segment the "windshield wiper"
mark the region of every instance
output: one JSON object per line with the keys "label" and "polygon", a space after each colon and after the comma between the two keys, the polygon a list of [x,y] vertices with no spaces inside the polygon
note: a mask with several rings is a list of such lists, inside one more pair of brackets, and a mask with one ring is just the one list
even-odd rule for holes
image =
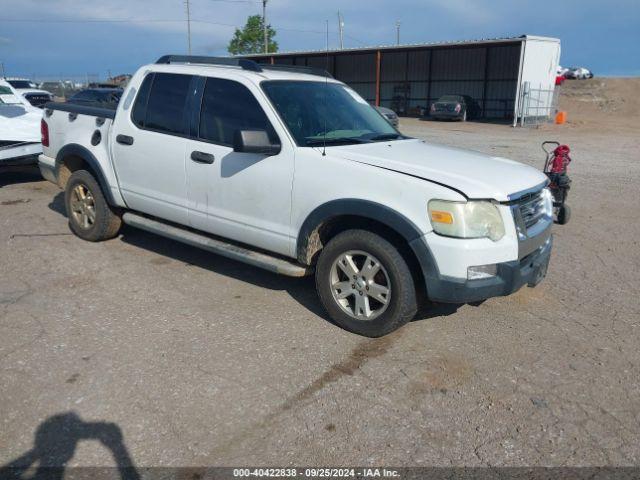
{"label": "windshield wiper", "polygon": [[369,138],[369,140],[374,141],[392,140],[395,139],[402,139],[407,138],[402,135],[397,133],[390,133],[386,134],[382,134],[374,136]]}
{"label": "windshield wiper", "polygon": [[368,143],[372,142],[368,139],[365,139],[353,137],[344,137],[342,138],[330,138],[324,139],[320,138],[308,139],[305,140],[305,144],[308,146],[328,145],[345,144],[349,144],[353,143],[357,144],[364,143]]}

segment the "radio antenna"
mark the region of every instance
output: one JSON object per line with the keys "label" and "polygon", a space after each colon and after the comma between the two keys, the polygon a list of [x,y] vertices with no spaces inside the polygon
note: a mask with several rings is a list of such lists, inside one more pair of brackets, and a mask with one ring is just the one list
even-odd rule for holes
{"label": "radio antenna", "polygon": [[324,102],[324,120],[323,143],[323,147],[322,156],[326,156],[326,146],[327,124],[327,118],[328,114],[327,109],[328,84],[329,66],[329,20],[326,20],[326,57],[325,80],[325,90],[323,98]]}

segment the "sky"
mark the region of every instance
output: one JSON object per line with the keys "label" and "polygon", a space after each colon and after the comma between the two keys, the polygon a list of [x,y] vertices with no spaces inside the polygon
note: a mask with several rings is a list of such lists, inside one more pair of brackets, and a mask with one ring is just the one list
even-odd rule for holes
{"label": "sky", "polygon": [[[329,21],[329,47],[338,47],[338,9],[344,17],[344,43],[346,48],[395,44],[396,38],[396,21],[400,21],[400,43],[418,43],[516,36],[527,34],[561,38],[561,63],[566,66],[584,66],[593,70],[596,75],[619,76],[640,76],[640,0],[292,0],[267,0],[267,20],[276,30],[280,51],[326,49],[326,21]],[[105,79],[109,74],[132,73],[141,65],[151,63],[164,54],[181,54],[187,52],[187,32],[184,0],[1,0],[0,5],[0,60],[7,76],[20,76],[41,79],[48,77],[73,77],[81,79],[88,75]],[[236,27],[244,24],[248,15],[262,13],[261,0],[190,0],[192,40],[192,53],[200,55],[227,55],[226,47]]]}

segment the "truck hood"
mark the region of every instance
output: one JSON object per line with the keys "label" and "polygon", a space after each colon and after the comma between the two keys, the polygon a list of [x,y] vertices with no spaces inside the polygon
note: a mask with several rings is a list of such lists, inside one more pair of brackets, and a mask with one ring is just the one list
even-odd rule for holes
{"label": "truck hood", "polygon": [[543,173],[529,166],[511,160],[462,149],[435,145],[417,139],[330,147],[331,154],[344,159],[417,177],[452,188],[462,193],[468,198],[481,199],[494,199],[498,201],[507,201],[510,194],[526,190],[544,183],[547,179]]}

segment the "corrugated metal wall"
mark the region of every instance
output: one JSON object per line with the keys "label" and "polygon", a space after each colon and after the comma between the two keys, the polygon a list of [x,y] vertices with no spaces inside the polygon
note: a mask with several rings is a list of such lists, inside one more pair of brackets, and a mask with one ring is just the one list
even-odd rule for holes
{"label": "corrugated metal wall", "polygon": [[[403,115],[421,116],[442,95],[452,94],[469,95],[477,102],[482,118],[512,118],[515,105],[520,58],[521,42],[503,44],[469,45],[460,46],[386,49],[380,50],[379,103]],[[376,75],[378,50],[372,49],[359,52],[331,52],[327,54],[310,54],[272,57],[274,63],[311,66],[326,69],[336,78],[348,84],[369,102],[375,103],[377,83]],[[257,62],[271,63],[271,57],[253,57]]]}

